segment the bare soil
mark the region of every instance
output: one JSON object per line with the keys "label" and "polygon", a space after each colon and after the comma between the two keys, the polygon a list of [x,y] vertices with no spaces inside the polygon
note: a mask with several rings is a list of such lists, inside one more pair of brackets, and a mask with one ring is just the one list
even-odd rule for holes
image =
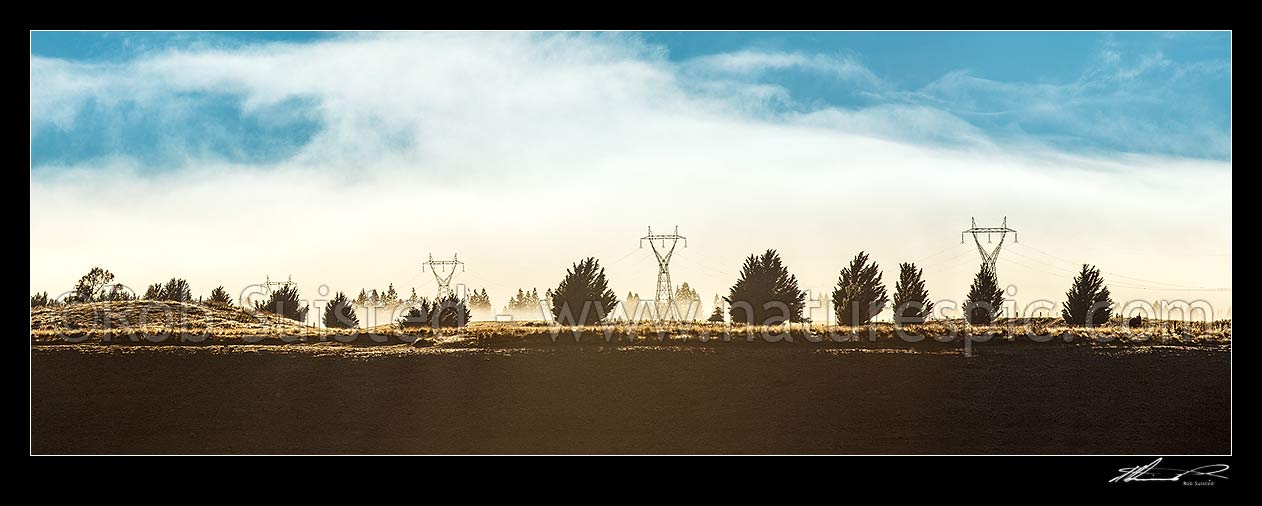
{"label": "bare soil", "polygon": [[327,344],[159,346],[68,344],[31,346],[31,451],[38,454],[165,454],[169,453],[330,454],[456,453],[1025,454],[1223,454],[1231,452],[1230,351],[1225,347],[982,346],[970,359],[953,350],[835,349],[807,346],[539,346],[519,349],[397,345],[363,346]]}

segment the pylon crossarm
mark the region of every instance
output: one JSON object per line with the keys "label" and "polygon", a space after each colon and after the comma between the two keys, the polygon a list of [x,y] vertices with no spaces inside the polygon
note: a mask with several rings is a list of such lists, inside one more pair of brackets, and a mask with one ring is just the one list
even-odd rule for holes
{"label": "pylon crossarm", "polygon": [[[976,245],[982,258],[983,264],[989,266],[993,271],[999,253],[1006,238],[1006,233],[1012,233],[1016,242],[1017,234],[1016,230],[1009,228],[1007,225],[1005,216],[1002,227],[977,227],[975,217],[972,221],[972,227],[962,232],[961,239],[963,242],[963,234],[972,233]],[[979,234],[988,234],[988,242],[992,234],[999,234],[1000,238],[997,245],[989,253],[980,243]]]}

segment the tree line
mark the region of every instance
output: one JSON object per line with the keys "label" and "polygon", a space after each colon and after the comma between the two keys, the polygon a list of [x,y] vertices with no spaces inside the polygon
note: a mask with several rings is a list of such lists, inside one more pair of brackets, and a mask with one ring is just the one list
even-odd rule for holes
{"label": "tree line", "polygon": [[[892,302],[888,295],[879,265],[861,251],[841,270],[832,295],[833,312],[839,325],[866,325],[888,307],[893,310],[896,324],[924,323],[933,313],[934,307],[925,284],[923,269],[910,262],[900,264]],[[728,306],[726,314],[717,300],[709,321],[762,325],[771,325],[788,322],[810,322],[804,315],[806,294],[773,248],[761,254],[752,254],[745,259],[737,280],[721,300]],[[589,325],[608,320],[617,301],[596,258],[589,257],[574,264],[558,286],[551,301],[552,316],[560,324]],[[1102,325],[1111,318],[1113,302],[1098,269],[1085,263],[1075,278],[1062,306],[1062,318],[1069,326]],[[993,270],[984,263],[974,278],[962,306],[964,318],[970,324],[984,325],[993,323],[1002,315],[1003,291]],[[682,285],[675,298],[692,301],[700,298],[693,292],[685,292]],[[639,296],[630,292],[626,300],[639,302]]]}
{"label": "tree line", "polygon": [[[865,325],[888,307],[893,310],[896,324],[924,323],[934,312],[921,268],[912,263],[900,263],[892,301],[888,295],[880,266],[861,250],[841,271],[832,294],[833,312],[839,325]],[[810,322],[804,315],[806,292],[801,289],[776,250],[748,255],[727,295],[718,299],[708,321],[768,325],[790,322]],[[549,288],[541,299],[537,289],[519,290],[504,309],[510,313],[537,310],[542,304],[558,324],[590,325],[611,320],[618,301],[598,260],[589,256],[571,265],[556,288]],[[401,299],[392,284],[383,292],[363,290],[354,301],[339,291],[325,308],[322,321],[329,328],[356,328],[359,324],[354,305],[405,304],[413,306],[396,324],[404,328],[413,326],[462,327],[471,319],[471,310],[489,313],[492,309],[487,289],[473,290],[464,298],[452,295],[432,301],[416,295],[414,287],[409,299]],[[67,304],[137,300],[171,301],[233,308],[233,300],[223,286],[216,287],[207,298],[194,299],[188,281],[178,278],[150,285],[143,296],[137,296],[115,281],[113,273],[96,266],[80,279],[71,292],[61,302],[43,292],[31,296],[31,308]],[[1103,324],[1111,318],[1113,302],[1099,270],[1085,263],[1066,294],[1061,315],[1066,324],[1078,326]],[[972,324],[991,324],[1002,315],[1003,291],[993,270],[983,263],[970,286],[962,307],[965,320]],[[254,304],[252,309],[306,322],[309,306],[302,305],[296,286],[291,285],[269,292],[268,300]],[[684,282],[675,293],[676,303],[691,308],[701,297]],[[626,303],[639,307],[640,296],[629,292]]]}

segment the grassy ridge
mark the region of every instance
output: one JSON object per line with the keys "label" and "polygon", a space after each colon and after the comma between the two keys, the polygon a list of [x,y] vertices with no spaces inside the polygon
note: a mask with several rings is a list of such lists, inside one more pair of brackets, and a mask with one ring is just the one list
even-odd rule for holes
{"label": "grassy ridge", "polygon": [[704,322],[639,322],[562,328],[545,322],[473,322],[463,329],[403,329],[388,324],[366,329],[327,329],[308,326],[270,314],[232,308],[173,302],[133,301],[84,304],[52,308],[37,308],[32,311],[32,344],[86,343],[201,344],[324,342],[368,345],[405,343],[422,346],[509,348],[567,345],[681,345],[718,346],[738,343],[838,347],[952,348],[961,346],[966,336],[974,343],[1082,344],[1087,343],[1110,345],[1143,344],[1205,345],[1230,343],[1231,327],[1228,321],[1215,323],[1151,321],[1136,329],[1117,323],[1095,328],[1067,327],[1058,319],[1007,319],[988,326],[971,326],[958,319],[899,326],[886,322],[853,327],[812,324],[754,326]]}

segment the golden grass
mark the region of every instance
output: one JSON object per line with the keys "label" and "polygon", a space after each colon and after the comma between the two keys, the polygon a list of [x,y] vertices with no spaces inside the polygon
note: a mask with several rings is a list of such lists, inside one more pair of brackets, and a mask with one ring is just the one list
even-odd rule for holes
{"label": "golden grass", "polygon": [[752,326],[705,322],[625,322],[568,328],[539,321],[513,322],[473,322],[463,329],[401,329],[391,324],[365,329],[329,329],[312,327],[268,313],[177,302],[131,301],[83,304],[31,310],[32,344],[49,344],[69,342],[115,342],[184,344],[221,343],[349,342],[359,344],[390,344],[409,343],[434,346],[509,347],[570,344],[631,345],[714,345],[718,343],[801,343],[846,346],[958,346],[965,336],[975,342],[993,342],[1131,344],[1225,344],[1231,341],[1231,322],[1214,323],[1151,321],[1138,328],[1128,328],[1118,320],[1097,328],[1066,327],[1059,319],[1012,319],[985,326],[970,326],[959,320],[939,321],[899,327],[887,322],[855,327],[800,324],[773,326]]}

